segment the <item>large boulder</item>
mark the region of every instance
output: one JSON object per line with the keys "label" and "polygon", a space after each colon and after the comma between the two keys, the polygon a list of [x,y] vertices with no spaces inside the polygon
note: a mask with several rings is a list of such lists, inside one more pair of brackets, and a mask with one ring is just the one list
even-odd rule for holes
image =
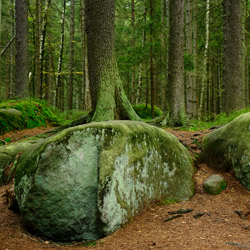
{"label": "large boulder", "polygon": [[193,173],[192,159],[184,146],[180,144],[177,138],[161,129],[139,122],[119,121],[92,123],[67,129],[46,140],[43,144],[39,144],[33,151],[24,153],[16,170],[15,181],[15,191],[18,204],[25,223],[30,229],[43,236],[56,241],[93,240],[109,234],[117,230],[145,206],[154,200],[162,201],[167,200],[186,200],[193,195],[194,185],[192,177]]}
{"label": "large boulder", "polygon": [[225,126],[207,135],[204,140],[204,148],[203,157],[206,162],[211,166],[223,171],[230,171],[234,173],[239,181],[250,191],[250,113],[247,113],[240,116]]}

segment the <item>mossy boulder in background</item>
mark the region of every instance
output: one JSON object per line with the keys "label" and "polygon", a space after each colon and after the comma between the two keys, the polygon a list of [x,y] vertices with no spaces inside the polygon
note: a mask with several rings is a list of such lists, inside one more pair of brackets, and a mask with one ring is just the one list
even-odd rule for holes
{"label": "mossy boulder in background", "polygon": [[204,183],[204,188],[207,193],[213,195],[217,195],[221,193],[221,192],[227,188],[227,184],[223,177],[222,177],[219,175],[212,175],[206,179]]}
{"label": "mossy boulder in background", "polygon": [[109,234],[117,230],[145,206],[154,200],[187,200],[193,195],[194,185],[192,177],[193,173],[192,159],[184,146],[180,144],[177,138],[161,129],[139,122],[119,121],[92,123],[67,129],[46,140],[29,152],[23,155],[16,170],[15,185],[15,190],[18,203],[24,221],[29,228],[42,236],[56,241],[93,240]]}
{"label": "mossy boulder in background", "polygon": [[238,180],[250,191],[250,113],[247,113],[240,116],[222,128],[218,129],[211,133],[206,136],[204,142],[204,146],[203,159],[211,166],[220,170],[233,172]]}
{"label": "mossy boulder in background", "polygon": [[47,105],[33,100],[24,100],[20,101],[14,100],[3,102],[0,103],[0,134],[2,134],[14,130],[20,130],[28,128],[32,128],[36,127],[45,126],[49,123],[54,125],[58,125],[58,119],[55,114],[51,111]]}

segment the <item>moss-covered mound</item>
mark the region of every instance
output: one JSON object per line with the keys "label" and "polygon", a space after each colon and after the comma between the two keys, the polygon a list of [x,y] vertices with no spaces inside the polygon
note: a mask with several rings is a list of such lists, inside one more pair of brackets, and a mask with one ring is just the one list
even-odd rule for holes
{"label": "moss-covered mound", "polygon": [[109,234],[117,230],[145,206],[154,200],[185,200],[191,197],[194,189],[192,160],[186,148],[172,135],[161,129],[140,122],[120,121],[92,123],[67,129],[37,145],[33,150],[23,154],[16,170],[15,185],[16,196],[21,213],[26,224],[31,230],[43,236],[57,241],[90,240],[96,239]]}
{"label": "moss-covered mound", "polygon": [[247,113],[240,116],[225,126],[221,128],[216,130],[205,137],[204,144],[204,148],[203,159],[211,166],[224,171],[231,171],[235,174],[237,179],[250,191],[250,113]]}
{"label": "moss-covered mound", "polygon": [[28,128],[32,128],[42,126],[46,126],[47,123],[54,124],[58,124],[58,120],[55,114],[50,110],[48,106],[39,102],[31,100],[26,100],[20,101],[10,100],[12,101],[0,102],[0,134],[2,134],[14,130],[20,130]]}

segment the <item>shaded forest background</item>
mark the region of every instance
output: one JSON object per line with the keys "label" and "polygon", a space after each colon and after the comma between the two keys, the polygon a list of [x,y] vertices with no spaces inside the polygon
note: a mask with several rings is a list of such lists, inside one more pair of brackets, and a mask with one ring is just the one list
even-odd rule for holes
{"label": "shaded forest background", "polygon": [[[28,28],[28,93],[20,96],[44,99],[61,110],[91,110],[91,104],[88,69],[86,28],[85,19],[85,3],[81,0],[64,0],[60,1],[46,0],[27,0]],[[156,105],[163,110],[169,109],[169,61],[169,37],[170,23],[169,0],[116,0],[116,57],[120,75],[124,89],[129,99],[132,104],[144,103],[152,106]],[[183,39],[184,67],[183,78],[185,111],[189,119],[197,118],[214,119],[217,114],[228,111],[225,101],[231,97],[225,91],[225,81],[223,76],[225,69],[223,62],[224,41],[229,38],[225,36],[226,9],[224,0],[224,9],[222,0],[184,0],[184,29],[179,32],[184,34]],[[22,79],[21,74],[16,74],[16,59],[15,4],[15,0],[0,0],[0,100],[10,99],[20,97],[16,86],[17,79]],[[240,4],[240,28],[241,46],[236,53],[240,54],[241,68],[237,70],[240,74],[238,85],[240,93],[237,97],[239,101],[235,108],[245,108],[249,106],[249,0],[236,1]],[[236,92],[232,88],[232,93]]]}

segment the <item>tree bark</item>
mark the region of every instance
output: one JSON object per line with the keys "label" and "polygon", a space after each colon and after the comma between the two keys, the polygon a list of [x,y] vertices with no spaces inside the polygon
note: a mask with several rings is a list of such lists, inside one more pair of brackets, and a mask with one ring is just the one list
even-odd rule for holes
{"label": "tree bark", "polygon": [[63,55],[64,44],[65,22],[65,16],[66,4],[66,0],[64,0],[63,3],[63,7],[61,21],[62,21],[61,28],[61,35],[60,48],[60,52],[58,60],[57,74],[56,79],[56,106],[61,109],[63,109],[62,102],[62,93],[64,93],[64,87],[62,83],[61,76],[62,65]]}
{"label": "tree bark", "polygon": [[39,84],[38,82],[38,88],[40,88],[39,93],[39,98],[42,99],[43,95],[43,66],[45,47],[46,31],[47,23],[47,19],[51,3],[51,0],[47,0],[45,6],[44,14],[42,20],[41,30],[40,43],[39,50],[40,48],[39,55],[39,60],[38,67],[39,69],[37,73],[41,74],[40,75],[38,78],[40,82]]}
{"label": "tree bark", "polygon": [[249,105],[249,20],[248,5],[248,0],[244,0],[246,1],[242,1],[243,9],[243,17],[244,19],[242,20],[243,26],[242,32],[244,33],[242,35],[244,39],[243,48],[244,48],[243,52],[242,63],[243,70],[242,71],[244,75],[243,76],[244,82],[243,82],[245,93],[245,107],[248,107]]}
{"label": "tree bark", "polygon": [[29,95],[28,82],[29,84],[28,77],[28,20],[27,1],[25,0],[17,0],[15,1],[15,5],[16,31],[16,73],[15,71],[16,81],[15,96],[21,98],[28,97]]}
{"label": "tree bark", "polygon": [[126,96],[122,86],[118,71],[115,53],[115,0],[98,0],[94,1],[90,0],[86,0],[86,11],[88,51],[89,72],[91,96],[94,113],[91,121],[101,121],[119,119],[124,119],[139,120],[139,118],[134,111]]}
{"label": "tree bark", "polygon": [[225,102],[224,111],[228,114],[235,110],[240,109],[244,107],[244,101],[242,87],[242,80],[241,57],[242,46],[241,41],[241,0],[223,0],[224,14],[224,24],[223,31],[224,35],[223,54],[223,80],[225,91]]}
{"label": "tree bark", "polygon": [[194,113],[193,114],[194,118],[198,119],[198,109],[199,111],[198,104],[198,89],[197,85],[198,79],[198,60],[197,41],[197,31],[198,33],[197,24],[197,8],[198,0],[194,0],[193,3],[192,7],[193,13],[193,58],[194,68],[194,72],[192,76],[192,87],[193,91],[192,95],[193,101],[193,108],[192,108]]}
{"label": "tree bark", "polygon": [[[133,0],[131,0],[131,16],[132,34],[132,42],[131,40],[133,54],[134,56],[135,50],[135,1]],[[136,98],[135,78],[135,67],[134,63],[132,63],[131,76],[131,103],[134,104],[135,104]]]}
{"label": "tree bark", "polygon": [[203,68],[202,83],[201,88],[200,107],[200,112],[199,112],[201,117],[205,115],[206,109],[206,105],[205,104],[207,96],[206,95],[207,84],[208,74],[208,67],[207,69],[208,62],[208,58],[209,40],[209,33],[210,11],[210,0],[207,0],[206,3],[206,36],[205,47],[203,63]]}
{"label": "tree bark", "polygon": [[71,110],[73,109],[73,93],[74,73],[73,75],[74,69],[74,43],[75,25],[75,0],[71,0],[70,3],[70,36],[69,55],[69,67],[70,73],[69,78],[68,91],[67,96],[68,94],[68,109]]}
{"label": "tree bark", "polygon": [[40,54],[40,42],[41,18],[41,4],[40,0],[36,0],[36,26],[35,41],[35,45],[36,45],[35,49],[35,53],[36,61],[35,59],[36,66],[36,97],[38,97],[38,99],[41,95],[40,90],[41,78],[40,80],[41,74],[41,68],[39,56]]}
{"label": "tree bark", "polygon": [[[190,56],[191,57],[193,53],[193,42],[192,37],[193,33],[192,26],[192,15],[191,0],[186,0],[186,15],[185,24],[186,22],[185,29],[185,46],[186,54]],[[193,70],[189,69],[185,72],[186,92],[186,113],[188,118],[190,119],[194,117],[193,104],[193,83],[192,78]]]}
{"label": "tree bark", "polygon": [[153,5],[153,0],[150,0],[150,22],[151,20],[150,27],[150,71],[151,89],[151,117],[154,118],[154,114],[155,96],[155,72],[154,59],[153,42],[154,41],[153,34],[154,31],[153,30],[154,27],[153,26],[154,21],[153,19],[154,9],[155,5],[154,7],[155,1]]}
{"label": "tree bark", "polygon": [[169,3],[170,23],[169,44],[169,73],[168,77],[169,91],[169,102],[170,110],[169,117],[170,121],[169,122],[171,126],[179,126],[183,124],[185,115],[184,94],[184,55],[183,47],[184,43],[183,39],[184,27],[184,0],[170,0]]}

